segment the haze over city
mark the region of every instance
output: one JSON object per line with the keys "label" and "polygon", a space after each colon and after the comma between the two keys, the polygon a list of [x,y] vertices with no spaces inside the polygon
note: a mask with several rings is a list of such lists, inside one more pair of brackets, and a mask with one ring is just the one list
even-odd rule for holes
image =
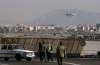
{"label": "haze over city", "polygon": [[[100,13],[100,6],[99,8],[100,1],[98,0],[73,0],[75,1],[71,0],[0,0],[0,24],[33,24],[38,23],[36,24],[42,23],[40,22],[36,23],[38,22],[34,21],[40,17],[44,16],[44,15],[49,13],[50,12],[51,12],[62,9],[71,9],[69,8],[73,9],[75,8],[80,10],[83,11],[92,12],[96,12]],[[61,24],[59,23],[56,21],[55,20],[54,24],[56,23]],[[53,24],[53,23],[54,22],[50,23]],[[66,22],[62,23],[65,24],[65,23]],[[77,23],[79,23],[78,21]]]}
{"label": "haze over city", "polygon": [[46,65],[100,65],[100,0],[0,0],[0,65]]}

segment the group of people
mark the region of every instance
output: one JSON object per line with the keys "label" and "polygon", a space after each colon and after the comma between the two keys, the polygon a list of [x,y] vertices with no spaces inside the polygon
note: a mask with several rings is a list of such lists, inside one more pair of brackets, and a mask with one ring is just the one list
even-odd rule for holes
{"label": "group of people", "polygon": [[57,46],[55,46],[49,43],[50,44],[47,44],[43,42],[44,43],[39,42],[39,46],[38,51],[40,59],[41,62],[45,61],[46,63],[50,61],[53,61],[55,57],[57,60],[58,65],[62,65],[63,58],[65,57],[65,48],[63,44],[62,43],[61,41],[58,45],[57,43]]}

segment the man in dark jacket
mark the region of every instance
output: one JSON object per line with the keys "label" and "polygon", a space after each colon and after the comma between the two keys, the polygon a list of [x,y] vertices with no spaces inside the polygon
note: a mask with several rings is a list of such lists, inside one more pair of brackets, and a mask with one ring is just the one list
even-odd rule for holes
{"label": "man in dark jacket", "polygon": [[39,45],[38,54],[39,52],[40,61],[43,61],[43,46],[39,41]]}

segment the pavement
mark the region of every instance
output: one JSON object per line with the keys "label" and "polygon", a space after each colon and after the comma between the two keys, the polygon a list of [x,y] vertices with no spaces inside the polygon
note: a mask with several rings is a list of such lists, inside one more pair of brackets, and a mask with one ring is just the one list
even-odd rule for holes
{"label": "pavement", "polygon": [[[0,65],[58,65],[56,61],[45,63],[46,62],[41,62],[37,59],[32,59],[34,60],[30,61],[23,60],[19,62],[15,60],[3,61],[5,60],[0,60]],[[63,65],[100,65],[100,59],[78,59],[74,58],[68,59],[70,58],[66,59],[65,59],[63,63]]]}

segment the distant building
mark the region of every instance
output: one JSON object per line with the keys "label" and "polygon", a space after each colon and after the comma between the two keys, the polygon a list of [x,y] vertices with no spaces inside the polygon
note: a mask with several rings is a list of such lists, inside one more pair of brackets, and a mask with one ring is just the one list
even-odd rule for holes
{"label": "distant building", "polygon": [[36,31],[50,30],[54,30],[55,28],[55,26],[53,25],[37,25],[36,27],[35,25]]}
{"label": "distant building", "polygon": [[83,24],[83,30],[84,32],[88,32],[89,30],[88,29],[88,25],[87,24]]}
{"label": "distant building", "polygon": [[98,32],[100,32],[100,24],[96,24],[97,33]]}
{"label": "distant building", "polygon": [[94,24],[90,25],[92,26],[91,32],[96,32],[96,25]]}
{"label": "distant building", "polygon": [[17,24],[15,27],[15,32],[24,32],[24,25],[22,24]]}
{"label": "distant building", "polygon": [[80,25],[77,25],[77,31],[82,32],[84,31],[84,28],[82,24],[78,24]]}
{"label": "distant building", "polygon": [[82,32],[95,32],[96,30],[96,25],[92,24],[92,25],[83,24],[79,24],[78,26],[77,24],[77,31]]}
{"label": "distant building", "polygon": [[77,31],[77,26],[75,25],[71,25],[73,24],[66,26],[66,30],[69,31]]}
{"label": "distant building", "polygon": [[30,32],[34,30],[34,26],[29,25],[17,24],[15,27],[15,32]]}

